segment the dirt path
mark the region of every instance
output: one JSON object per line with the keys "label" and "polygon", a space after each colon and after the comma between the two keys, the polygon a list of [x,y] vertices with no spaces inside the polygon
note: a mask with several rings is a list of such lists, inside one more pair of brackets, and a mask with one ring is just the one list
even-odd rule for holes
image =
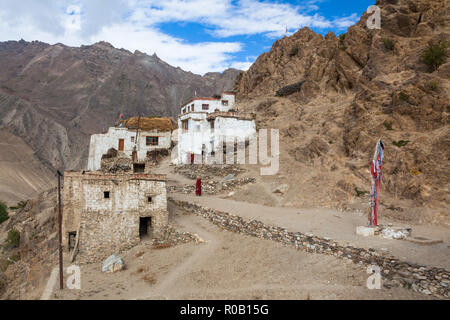
{"label": "dirt path", "polygon": [[[356,226],[367,224],[365,214],[347,212],[325,209],[304,209],[280,207],[272,207],[220,198],[216,196],[207,196],[197,197],[192,195],[178,194],[169,194],[172,198],[191,202],[240,216],[247,219],[257,219],[269,224],[285,227],[289,230],[310,233],[323,237],[328,237],[342,243],[358,247],[373,248],[407,261],[450,269],[450,233],[447,228],[408,225],[413,228],[413,235],[443,240],[443,243],[426,246],[400,240],[393,240],[374,237],[367,238],[355,235]],[[380,218],[380,224],[386,224],[391,221]]]}
{"label": "dirt path", "polygon": [[183,225],[185,230],[195,230],[196,232],[205,242],[200,244],[195,252],[190,257],[186,259],[180,264],[169,272],[156,286],[150,289],[150,294],[141,299],[172,299],[169,294],[175,291],[178,284],[177,281],[183,278],[188,273],[193,271],[197,265],[208,259],[217,248],[219,241],[213,233],[209,232],[199,224],[194,224],[191,218],[186,217],[182,217],[177,221]]}

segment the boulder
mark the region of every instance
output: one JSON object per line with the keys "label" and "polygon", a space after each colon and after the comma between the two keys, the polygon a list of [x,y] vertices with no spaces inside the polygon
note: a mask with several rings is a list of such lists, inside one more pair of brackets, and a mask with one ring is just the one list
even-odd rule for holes
{"label": "boulder", "polygon": [[123,259],[118,256],[114,254],[113,254],[105,260],[102,266],[102,272],[111,273],[122,270],[125,267]]}

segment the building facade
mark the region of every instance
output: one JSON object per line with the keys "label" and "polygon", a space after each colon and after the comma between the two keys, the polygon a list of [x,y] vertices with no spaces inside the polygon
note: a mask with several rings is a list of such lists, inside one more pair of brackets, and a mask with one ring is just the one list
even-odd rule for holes
{"label": "building facade", "polygon": [[193,163],[195,159],[202,159],[214,153],[217,149],[221,148],[224,142],[231,139],[237,142],[248,139],[256,134],[256,128],[254,116],[240,113],[235,110],[235,97],[233,92],[223,92],[220,97],[212,98],[196,98],[190,101],[181,107],[181,113],[178,118],[178,163]]}
{"label": "building facade", "polygon": [[139,162],[143,162],[147,156],[147,152],[158,149],[169,149],[171,146],[171,134],[173,129],[171,120],[167,118],[134,117],[127,120],[121,121],[114,127],[110,127],[107,133],[103,134],[95,134],[91,136],[89,149],[88,170],[94,171],[100,169],[102,156],[111,148],[113,148],[124,153],[129,157],[133,157],[133,152],[135,152],[136,159],[134,161]]}
{"label": "building facade", "polygon": [[80,262],[94,262],[105,258],[112,254],[132,247],[140,242],[145,237],[157,237],[164,231],[168,224],[168,218],[166,188],[166,175],[123,173],[117,174],[97,172],[68,172],[64,173],[63,199],[64,203],[63,216],[63,243],[65,249],[71,251],[76,250],[76,259]]}

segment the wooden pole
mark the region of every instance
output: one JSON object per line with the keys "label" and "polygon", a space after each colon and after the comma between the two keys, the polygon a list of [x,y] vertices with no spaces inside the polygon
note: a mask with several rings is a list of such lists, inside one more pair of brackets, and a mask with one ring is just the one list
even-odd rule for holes
{"label": "wooden pole", "polygon": [[63,290],[64,286],[63,285],[63,261],[62,240],[62,221],[61,200],[61,185],[60,180],[62,175],[60,171],[59,170],[57,171],[58,177],[58,214],[59,234],[59,270],[60,290]]}

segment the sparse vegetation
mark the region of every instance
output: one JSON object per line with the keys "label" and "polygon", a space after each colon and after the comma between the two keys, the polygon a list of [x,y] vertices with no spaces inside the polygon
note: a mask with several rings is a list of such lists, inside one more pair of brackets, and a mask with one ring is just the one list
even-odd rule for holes
{"label": "sparse vegetation", "polygon": [[19,202],[18,202],[16,206],[14,206],[8,207],[12,210],[15,210],[23,208],[27,203],[28,202],[24,200]]}
{"label": "sparse vegetation", "polygon": [[142,278],[143,280],[151,285],[154,285],[156,282],[156,280],[152,275],[148,274],[146,275]]}
{"label": "sparse vegetation", "polygon": [[445,41],[440,41],[433,44],[429,44],[422,54],[422,58],[423,62],[427,65],[432,72],[439,68],[439,66],[446,62],[447,54],[448,43]]}
{"label": "sparse vegetation", "polygon": [[408,102],[409,100],[409,96],[408,94],[404,92],[400,92],[399,97],[400,100],[403,101]]}
{"label": "sparse vegetation", "polygon": [[369,192],[365,191],[361,191],[356,188],[358,187],[355,187],[354,190],[356,192],[356,196],[359,197],[364,195]]}
{"label": "sparse vegetation", "polygon": [[168,248],[172,246],[170,243],[171,242],[163,242],[161,243],[157,243],[153,244],[153,249],[163,249]]}
{"label": "sparse vegetation", "polygon": [[14,248],[19,247],[20,241],[20,232],[13,228],[8,231],[8,232],[5,246],[8,248]]}
{"label": "sparse vegetation", "polygon": [[386,130],[392,130],[392,123],[386,121],[382,124],[385,126]]}
{"label": "sparse vegetation", "polygon": [[428,88],[433,91],[436,91],[438,89],[438,85],[437,81],[432,80],[432,82],[431,80],[428,84]]}
{"label": "sparse vegetation", "polygon": [[299,50],[298,46],[294,46],[293,49],[292,47],[289,53],[289,56],[292,57],[296,55],[297,55],[297,54]]}
{"label": "sparse vegetation", "polygon": [[395,43],[396,43],[395,41],[389,38],[383,38],[382,41],[385,48],[389,50],[393,51],[395,47]]}
{"label": "sparse vegetation", "polygon": [[345,40],[345,34],[341,34],[340,36],[339,34],[339,48],[342,50],[346,50],[347,48],[347,47],[344,42]]}
{"label": "sparse vegetation", "polygon": [[2,201],[0,201],[0,224],[7,220],[9,217],[8,218],[8,213],[7,208],[8,210],[7,204]]}
{"label": "sparse vegetation", "polygon": [[399,147],[399,148],[404,146],[409,143],[409,140],[403,140],[395,141],[394,139],[393,144],[394,146]]}

